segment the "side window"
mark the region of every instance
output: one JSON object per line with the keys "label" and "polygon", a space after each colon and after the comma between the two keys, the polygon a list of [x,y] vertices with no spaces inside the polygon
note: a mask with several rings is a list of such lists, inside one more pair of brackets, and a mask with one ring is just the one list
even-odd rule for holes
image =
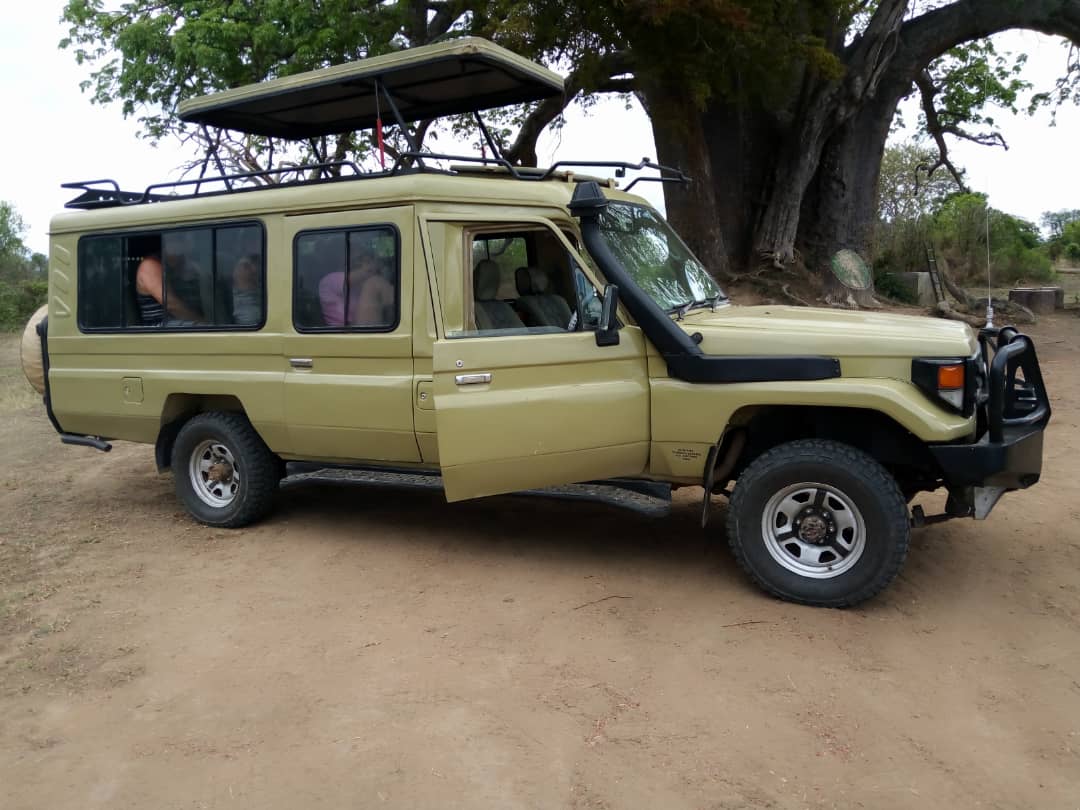
{"label": "side window", "polygon": [[400,269],[398,232],[389,226],[311,231],[299,233],[294,242],[294,297],[293,324],[298,331],[392,331],[399,322]]}
{"label": "side window", "polygon": [[263,233],[260,224],[232,224],[219,226],[84,237],[79,244],[79,325],[83,331],[138,329],[183,329],[206,330],[258,328],[264,321],[265,302]]}
{"label": "side window", "polygon": [[527,334],[546,334],[594,328],[583,314],[580,304],[585,287],[592,287],[562,243],[549,228],[532,226],[475,232],[468,243],[471,249],[466,268],[466,299],[472,306],[466,310],[466,328],[462,336],[476,336],[512,330]]}

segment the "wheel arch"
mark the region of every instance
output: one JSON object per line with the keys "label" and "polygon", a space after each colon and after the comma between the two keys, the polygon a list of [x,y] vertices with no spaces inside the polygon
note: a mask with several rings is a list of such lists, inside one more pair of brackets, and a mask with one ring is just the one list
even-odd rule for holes
{"label": "wheel arch", "polygon": [[246,410],[238,397],[231,395],[217,395],[186,393],[174,393],[167,396],[162,411],[159,431],[155,446],[155,462],[159,472],[164,472],[171,468],[173,448],[176,438],[184,424],[197,414],[207,412],[237,412],[247,416]]}
{"label": "wheel arch", "polygon": [[[797,405],[754,405],[741,408],[733,414],[718,456],[723,457],[725,447],[741,434],[742,447],[727,478],[735,478],[756,458],[778,445],[802,439],[824,439],[840,442],[864,451],[884,466],[897,479],[906,495],[930,486],[940,474],[936,463],[925,442],[888,415],[879,411],[863,408]],[[721,486],[727,482],[716,481]]]}

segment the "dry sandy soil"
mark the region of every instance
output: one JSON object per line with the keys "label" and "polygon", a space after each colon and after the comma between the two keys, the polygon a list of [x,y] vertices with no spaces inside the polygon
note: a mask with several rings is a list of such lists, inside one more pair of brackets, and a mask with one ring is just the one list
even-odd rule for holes
{"label": "dry sandy soil", "polygon": [[274,517],[243,532],[214,531],[191,522],[174,501],[170,476],[156,476],[148,447],[119,445],[108,455],[61,445],[18,373],[14,339],[4,338],[0,358],[0,808],[526,808],[1079,807],[1080,795],[1080,321],[1072,312],[1032,326],[1055,403],[1041,485],[1005,498],[987,523],[960,521],[916,531],[905,572],[883,596],[856,610],[805,609],[772,600],[747,585],[724,547],[721,499],[710,531],[697,528],[697,491],[680,491],[671,516],[660,521],[601,505],[513,497],[447,506],[439,493],[317,487],[284,491]]}

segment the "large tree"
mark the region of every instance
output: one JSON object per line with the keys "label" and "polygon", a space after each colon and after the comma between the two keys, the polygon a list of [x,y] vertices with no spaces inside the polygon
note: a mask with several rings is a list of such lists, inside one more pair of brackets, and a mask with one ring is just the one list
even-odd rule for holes
{"label": "large tree", "polygon": [[[952,3],[897,0],[621,0],[603,3],[568,0],[400,0],[393,2],[330,0],[307,4],[278,0],[131,0],[114,11],[103,10],[100,0],[70,0],[65,12],[71,35],[61,43],[94,67],[87,82],[97,101],[121,100],[126,114],[139,113],[150,135],[161,136],[178,128],[173,112],[179,98],[463,34],[481,34],[567,72],[567,96],[524,109],[504,121],[505,153],[517,163],[535,163],[536,137],[577,98],[599,92],[636,93],[649,113],[660,161],[683,168],[696,179],[687,187],[666,187],[668,215],[716,273],[737,271],[762,261],[785,267],[801,255],[814,271],[824,268],[831,253],[843,247],[866,252],[875,219],[877,182],[886,139],[899,101],[914,92],[921,96],[925,126],[939,150],[938,163],[948,172],[947,137],[998,140],[979,111],[985,99],[1014,104],[1018,87],[1014,66],[999,59],[985,38],[1010,28],[1026,28],[1080,42],[1080,0],[958,0]],[[269,145],[254,138],[227,142],[232,158],[251,168],[262,167]],[[369,149],[369,142],[346,135],[325,146],[322,156],[341,158]],[[1074,95],[1077,60],[1071,51],[1069,73],[1051,95],[1060,101]]]}

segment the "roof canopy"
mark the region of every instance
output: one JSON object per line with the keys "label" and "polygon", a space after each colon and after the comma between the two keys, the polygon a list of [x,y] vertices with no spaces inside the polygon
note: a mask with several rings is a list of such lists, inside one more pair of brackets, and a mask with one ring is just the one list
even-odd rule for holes
{"label": "roof canopy", "polygon": [[463,38],[285,77],[183,101],[178,108],[181,120],[260,135],[292,139],[304,139],[375,127],[379,111],[384,120],[395,121],[385,96],[377,93],[380,85],[392,98],[404,122],[472,112],[560,95],[564,92],[562,76],[481,38]]}

